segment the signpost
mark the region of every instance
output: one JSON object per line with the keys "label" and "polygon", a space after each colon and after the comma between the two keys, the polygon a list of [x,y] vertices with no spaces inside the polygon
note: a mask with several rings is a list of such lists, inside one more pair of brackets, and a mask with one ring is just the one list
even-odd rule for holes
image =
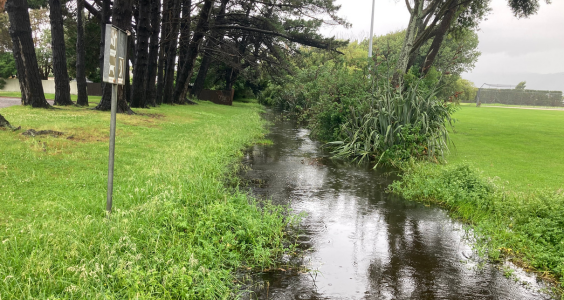
{"label": "signpost", "polygon": [[114,165],[115,136],[117,104],[117,85],[125,85],[125,65],[127,50],[127,32],[107,23],[105,31],[104,67],[103,77],[103,81],[112,85],[111,102],[111,119],[110,130],[109,153],[108,182],[106,210],[110,213],[112,208],[113,185]]}

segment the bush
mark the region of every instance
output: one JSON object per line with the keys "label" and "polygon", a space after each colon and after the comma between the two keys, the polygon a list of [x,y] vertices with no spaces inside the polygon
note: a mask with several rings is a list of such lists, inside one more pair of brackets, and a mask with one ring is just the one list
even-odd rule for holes
{"label": "bush", "polygon": [[342,141],[333,142],[332,144],[337,146],[334,152],[337,157],[354,157],[362,161],[366,159],[376,159],[388,163],[405,160],[412,158],[427,158],[437,162],[448,150],[449,136],[447,126],[452,124],[451,114],[455,111],[455,105],[437,99],[435,88],[426,86],[422,79],[417,79],[407,86],[405,90],[401,87],[397,89],[391,87],[390,81],[385,81],[383,85],[378,85],[373,95],[370,95],[362,100],[363,104],[351,109],[352,114],[342,126],[341,131],[345,137]]}
{"label": "bush", "polygon": [[533,193],[517,193],[505,191],[503,187],[495,184],[493,180],[486,178],[477,170],[464,164],[445,167],[426,163],[409,165],[399,181],[395,181],[390,187],[391,191],[409,200],[427,203],[437,203],[449,209],[456,216],[473,224],[478,242],[485,245],[490,258],[499,259],[503,256],[509,256],[516,262],[553,276],[560,281],[564,276],[564,194],[560,192],[540,191]]}

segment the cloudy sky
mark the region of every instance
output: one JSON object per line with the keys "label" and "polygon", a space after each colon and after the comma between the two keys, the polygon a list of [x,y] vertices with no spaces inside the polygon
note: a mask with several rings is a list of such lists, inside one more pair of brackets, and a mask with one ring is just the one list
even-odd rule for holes
{"label": "cloudy sky", "polygon": [[[564,0],[553,0],[551,5],[547,5],[543,2],[538,14],[526,19],[518,19],[513,16],[507,4],[507,0],[492,0],[491,6],[493,10],[486,20],[481,23],[479,34],[479,49],[482,54],[472,73],[540,73],[544,74],[564,72]],[[336,0],[342,6],[340,15],[344,17],[352,24],[352,28],[347,30],[342,27],[324,28],[324,33],[342,38],[356,39],[368,36],[370,28],[370,18],[371,0]],[[380,35],[405,28],[409,19],[409,15],[405,7],[404,1],[384,0],[376,0],[374,33]]]}

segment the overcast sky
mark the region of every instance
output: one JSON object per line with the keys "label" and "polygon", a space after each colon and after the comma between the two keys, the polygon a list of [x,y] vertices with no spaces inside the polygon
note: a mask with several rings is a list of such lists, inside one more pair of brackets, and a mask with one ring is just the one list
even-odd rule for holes
{"label": "overcast sky", "polygon": [[[492,0],[491,6],[493,10],[486,20],[481,23],[479,33],[479,49],[482,53],[472,73],[555,73],[564,72],[564,0],[553,0],[551,5],[546,5],[543,1],[538,14],[526,19],[516,19],[507,5],[507,0]],[[371,0],[336,0],[341,6],[340,16],[344,17],[352,24],[352,28],[347,30],[342,27],[324,28],[324,33],[330,36],[334,35],[340,38],[356,39],[369,36]],[[381,35],[392,31],[404,29],[409,21],[409,16],[404,1],[384,0],[376,0],[374,34]]]}

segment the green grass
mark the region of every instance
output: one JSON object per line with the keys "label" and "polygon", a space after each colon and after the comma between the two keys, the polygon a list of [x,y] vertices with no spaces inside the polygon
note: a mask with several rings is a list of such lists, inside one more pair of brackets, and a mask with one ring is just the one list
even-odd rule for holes
{"label": "green grass", "polygon": [[56,110],[46,110],[15,106],[0,111],[13,125],[28,129],[50,129],[65,132],[63,137],[38,136],[34,138],[22,136],[20,131],[0,130],[0,281],[0,299],[44,298],[105,299],[148,298],[171,299],[214,299],[232,297],[236,292],[235,271],[240,268],[264,268],[270,266],[282,251],[283,231],[288,221],[281,217],[281,209],[267,204],[259,208],[246,194],[226,187],[225,182],[234,173],[243,148],[251,142],[261,139],[265,132],[258,105],[238,103],[231,107],[202,102],[195,106],[163,106],[154,109],[138,110],[138,115],[118,115],[117,127],[114,196],[114,209],[110,219],[106,218],[105,210],[107,175],[109,113],[73,107]]}
{"label": "green grass", "polygon": [[[18,92],[12,92],[0,91],[0,97],[7,97],[20,98],[22,93]],[[92,103],[97,103],[101,100],[101,96],[88,96],[89,100],[88,101]],[[55,99],[55,94],[45,93],[45,97],[47,100],[51,100]],[[72,95],[71,93],[71,100],[76,102],[77,100],[77,95]]]}
{"label": "green grass", "polygon": [[486,176],[493,177],[497,176],[507,188],[518,191],[545,189],[557,190],[564,188],[563,172],[564,168],[564,111],[525,110],[519,109],[491,108],[480,108],[469,106],[464,106],[452,116],[457,120],[455,126],[455,133],[450,135],[456,147],[451,149],[453,153],[446,159],[452,164],[468,162],[483,171]]}

